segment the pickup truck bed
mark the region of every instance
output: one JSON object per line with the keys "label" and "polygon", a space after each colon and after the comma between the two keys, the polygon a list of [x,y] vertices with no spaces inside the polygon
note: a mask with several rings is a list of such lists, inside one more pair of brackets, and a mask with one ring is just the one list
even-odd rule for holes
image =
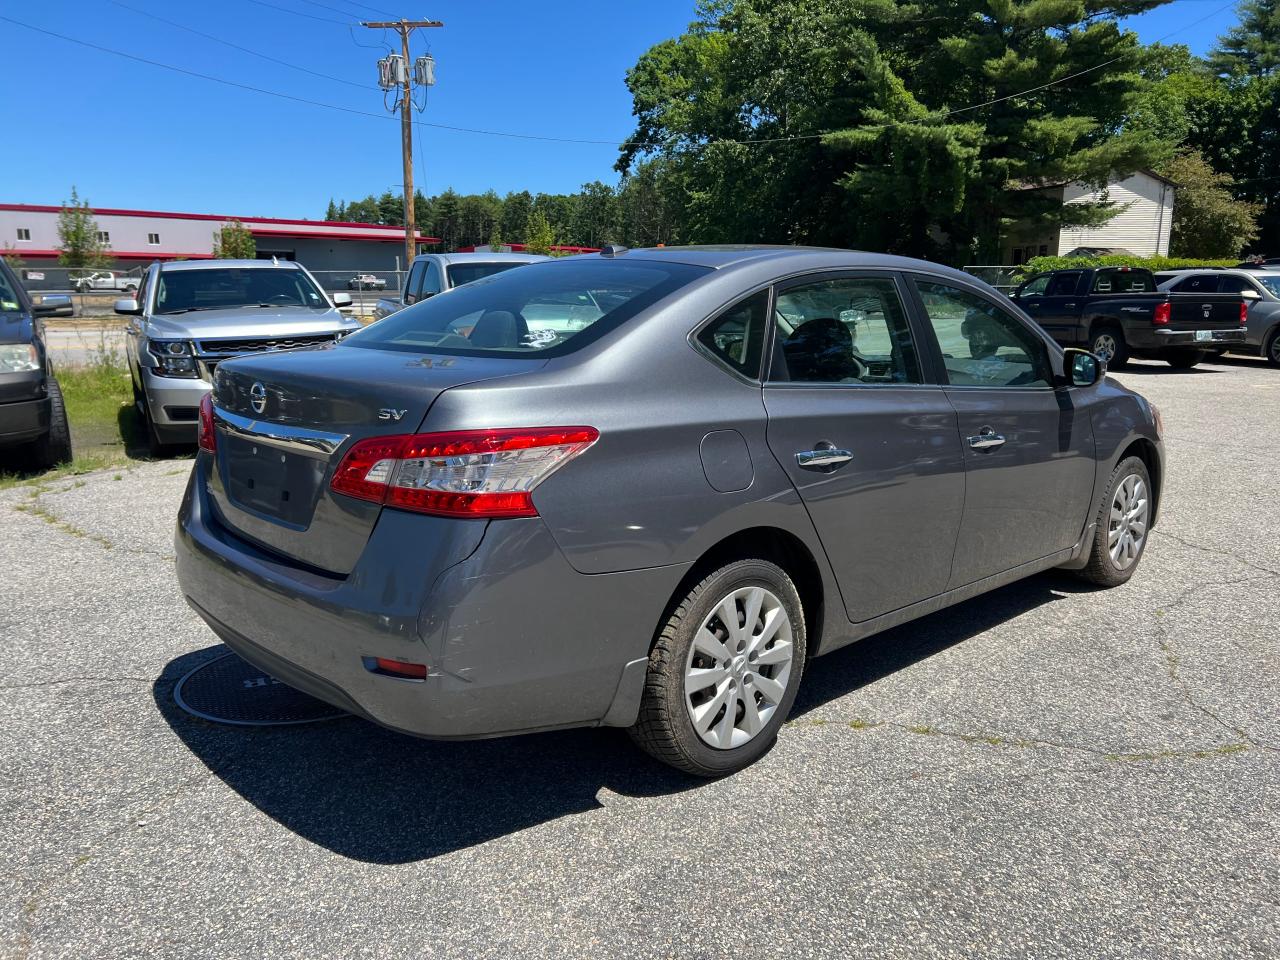
{"label": "pickup truck bed", "polygon": [[1237,294],[1182,294],[1157,291],[1151,272],[1140,268],[1106,267],[1055,271],[1033,277],[1017,289],[1012,298],[1062,346],[1082,346],[1100,356],[1113,368],[1121,366],[1131,357],[1162,359],[1176,367],[1188,368],[1203,360],[1208,350],[1221,350],[1244,341],[1245,300]]}

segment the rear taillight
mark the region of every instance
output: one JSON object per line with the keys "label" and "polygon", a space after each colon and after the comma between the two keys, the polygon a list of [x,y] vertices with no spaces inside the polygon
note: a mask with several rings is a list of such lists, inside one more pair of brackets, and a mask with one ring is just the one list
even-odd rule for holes
{"label": "rear taillight", "polygon": [[502,429],[377,437],[359,441],[346,453],[331,482],[332,490],[359,499],[427,514],[472,518],[537,517],[531,497],[533,489],[555,470],[591,446],[600,436],[595,427],[565,427]]}
{"label": "rear taillight", "polygon": [[1156,325],[1166,325],[1170,322],[1171,314],[1171,305],[1168,301],[1155,305],[1153,316],[1153,323]]}
{"label": "rear taillight", "polygon": [[1240,306],[1240,325],[1246,325],[1248,319],[1249,305],[1248,301],[1242,300]]}
{"label": "rear taillight", "polygon": [[199,407],[198,432],[198,448],[211,453],[216,453],[216,436],[214,427],[212,393],[206,393],[201,399]]}

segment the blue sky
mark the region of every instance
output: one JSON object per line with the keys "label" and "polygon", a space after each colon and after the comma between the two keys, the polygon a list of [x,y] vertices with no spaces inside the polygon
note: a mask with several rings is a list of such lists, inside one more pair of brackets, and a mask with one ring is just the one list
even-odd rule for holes
{"label": "blue sky", "polygon": [[[374,63],[385,51],[382,32],[346,25],[401,6],[386,0],[224,0],[202,4],[144,0],[83,0],[21,5],[0,0],[0,15],[75,38],[193,71],[379,116],[362,116],[275,98],[126,60],[0,21],[9,89],[0,101],[0,126],[31,137],[24,149],[12,140],[0,163],[0,202],[59,203],[73,184],[97,206],[289,217],[323,217],[326,201],[400,189],[399,122],[386,118]],[[440,19],[446,27],[417,33],[413,55],[429,50],[437,62],[437,82],[422,120],[447,125],[591,140],[621,141],[633,128],[623,74],[650,45],[682,31],[693,14],[693,0],[558,0],[551,4],[435,0],[408,14]],[[518,140],[420,127],[415,146],[415,182],[427,192],[499,190],[570,191],[593,179],[615,182],[616,146]],[[1168,42],[1183,42],[1202,53],[1236,20],[1222,0],[1179,0],[1129,22],[1147,42],[1186,27]],[[278,65],[135,12],[141,11],[337,79],[323,78]]]}

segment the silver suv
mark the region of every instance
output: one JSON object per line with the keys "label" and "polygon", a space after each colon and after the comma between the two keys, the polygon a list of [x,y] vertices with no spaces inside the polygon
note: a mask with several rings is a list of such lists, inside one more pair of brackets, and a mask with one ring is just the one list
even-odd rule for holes
{"label": "silver suv", "polygon": [[337,308],[351,304],[350,294],[340,293],[329,298],[305,268],[296,263],[271,260],[210,260],[152,264],[145,273],[135,297],[116,301],[114,312],[131,317],[127,328],[126,347],[137,409],[145,424],[148,444],[153,454],[163,454],[170,444],[195,443],[200,400],[208,392],[216,364],[233,356],[329,343],[361,327],[357,320],[343,315]]}
{"label": "silver suv", "polygon": [[412,304],[453,288],[524,264],[551,259],[545,256],[532,254],[479,252],[481,253],[458,253],[428,254],[415,257],[399,297],[379,299],[375,308],[374,319],[382,319]]}

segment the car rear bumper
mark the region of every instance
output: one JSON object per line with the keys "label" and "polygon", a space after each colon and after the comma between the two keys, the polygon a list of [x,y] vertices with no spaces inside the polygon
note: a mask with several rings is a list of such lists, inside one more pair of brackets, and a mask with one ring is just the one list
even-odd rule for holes
{"label": "car rear bumper", "polygon": [[[681,565],[604,575],[581,575],[566,562],[541,518],[489,522],[441,519],[384,510],[357,565],[346,578],[296,567],[236,537],[219,523],[199,479],[208,459],[201,455],[183,501],[176,532],[177,576],[186,599],[228,646],[281,681],[380,724],[414,735],[436,738],[471,738],[583,725],[630,725],[636,715],[649,647],[663,609],[687,567]],[[365,664],[378,657],[429,665],[424,681],[404,680],[371,671]]]}
{"label": "car rear bumper", "polygon": [[0,447],[27,442],[43,436],[49,432],[51,415],[51,403],[48,397],[31,400],[9,402],[0,404]]}
{"label": "car rear bumper", "polygon": [[1233,345],[1239,345],[1245,343],[1246,335],[1244,328],[1213,329],[1209,331],[1210,335],[1209,339],[1199,339],[1195,330],[1141,329],[1126,334],[1130,348],[1157,351],[1169,349],[1179,349],[1202,350]]}

